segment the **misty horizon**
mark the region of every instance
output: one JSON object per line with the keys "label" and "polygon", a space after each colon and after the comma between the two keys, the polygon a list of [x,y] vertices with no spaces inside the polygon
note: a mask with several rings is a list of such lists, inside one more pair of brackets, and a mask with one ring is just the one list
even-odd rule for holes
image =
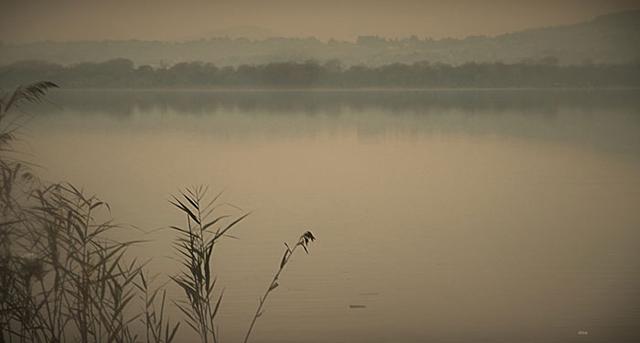
{"label": "misty horizon", "polygon": [[188,62],[212,63],[218,66],[258,65],[272,63],[317,61],[321,63],[337,61],[346,66],[357,65],[378,66],[397,63],[409,64],[424,62],[457,65],[468,63],[485,63],[530,64],[536,61],[552,60],[562,65],[605,64],[636,64],[640,59],[640,42],[637,38],[640,34],[640,10],[629,10],[599,16],[591,20],[569,25],[543,27],[494,36],[472,36],[462,39],[436,39],[413,36],[399,39],[390,39],[374,35],[360,36],[353,42],[333,40],[324,42],[314,37],[306,38],[271,38],[267,35],[260,37],[259,30],[254,27],[244,27],[234,30],[218,31],[219,35],[227,36],[180,42],[162,41],[125,40],[58,42],[49,41],[19,44],[0,43],[0,65],[35,60],[66,65],[88,62],[103,62],[115,59],[129,59],[137,66],[144,65],[163,67]]}
{"label": "misty horizon", "polygon": [[526,30],[575,24],[591,20],[599,16],[625,11],[640,9],[638,1],[539,1],[534,4],[524,1],[508,1],[494,0],[490,2],[459,1],[443,4],[437,1],[417,1],[405,0],[393,3],[388,1],[372,3],[353,1],[342,5],[332,1],[322,3],[311,1],[277,1],[268,3],[249,1],[212,3],[196,1],[175,3],[168,1],[107,2],[63,0],[55,2],[2,0],[0,7],[0,41],[15,44],[34,42],[114,41],[131,40],[181,42],[219,37],[242,38],[261,40],[272,38],[314,38],[324,42],[332,40],[352,42],[359,36],[375,36],[391,39],[407,38],[412,36],[437,40],[448,39],[461,39],[477,36],[493,37]]}

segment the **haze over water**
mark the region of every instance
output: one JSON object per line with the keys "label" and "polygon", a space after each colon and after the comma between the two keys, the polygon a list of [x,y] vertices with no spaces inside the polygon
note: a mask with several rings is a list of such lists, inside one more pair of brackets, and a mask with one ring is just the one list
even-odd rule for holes
{"label": "haze over water", "polygon": [[[640,311],[640,134],[638,91],[519,91],[249,92],[137,91],[62,91],[51,95],[52,106],[32,108],[35,115],[25,132],[33,159],[43,166],[42,176],[50,180],[69,180],[109,202],[116,220],[148,230],[179,224],[185,219],[167,203],[168,196],[187,184],[210,184],[213,193],[224,189],[224,199],[254,213],[233,233],[241,239],[224,241],[217,252],[219,283],[227,287],[222,312],[223,341],[237,341],[246,329],[255,306],[281,256],[282,242],[294,240],[303,229],[309,228],[319,237],[309,256],[300,256],[290,267],[257,326],[255,339],[265,342],[361,342],[471,342],[599,342],[639,340]],[[169,274],[178,266],[170,257],[173,234],[166,230],[143,236],[154,240],[134,252],[150,259],[153,271]],[[132,228],[122,233],[123,237],[142,237]]]}

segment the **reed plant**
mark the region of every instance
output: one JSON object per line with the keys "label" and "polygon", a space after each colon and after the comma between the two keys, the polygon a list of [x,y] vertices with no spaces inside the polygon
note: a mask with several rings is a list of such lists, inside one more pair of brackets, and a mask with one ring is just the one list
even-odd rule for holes
{"label": "reed plant", "polygon": [[257,320],[263,313],[263,308],[269,295],[279,286],[279,279],[281,274],[293,256],[296,250],[300,247],[308,254],[309,250],[308,249],[309,244],[316,239],[311,231],[307,231],[301,235],[296,243],[291,247],[285,242],[285,249],[277,270],[265,292],[261,298],[259,298],[258,305],[254,315],[252,318],[250,325],[243,342],[247,343]]}
{"label": "reed plant", "polygon": [[216,319],[223,297],[223,290],[216,295],[216,278],[212,271],[212,259],[214,248],[219,240],[227,235],[230,230],[249,215],[248,212],[223,225],[222,224],[230,215],[218,215],[216,210],[221,207],[216,203],[221,193],[206,202],[207,188],[201,186],[187,189],[178,196],[174,196],[171,203],[186,215],[186,227],[171,226],[177,232],[178,237],[175,243],[176,250],[181,259],[182,271],[171,279],[185,292],[186,300],[176,301],[176,305],[186,317],[185,321],[199,336],[203,343],[213,342],[217,343],[219,339],[216,323]]}
{"label": "reed plant", "polygon": [[176,338],[176,334],[180,326],[180,322],[172,324],[165,315],[165,311],[167,303],[167,291],[162,287],[158,287],[152,288],[147,280],[149,279],[144,270],[140,270],[139,277],[139,281],[135,284],[140,293],[140,297],[144,307],[143,313],[141,321],[145,330],[144,342],[149,343],[171,343]]}
{"label": "reed plant", "polygon": [[128,311],[136,292],[133,281],[142,266],[135,260],[126,260],[127,248],[136,242],[118,242],[108,239],[108,232],[118,228],[109,221],[100,222],[95,219],[98,210],[106,208],[105,204],[68,184],[53,184],[33,191],[28,207],[20,209],[20,219],[2,225],[2,236],[8,242],[3,247],[3,272],[2,297],[9,300],[4,302],[0,314],[4,331],[9,333],[10,340],[41,342],[58,342],[70,340],[82,342],[134,342],[136,338],[129,325],[139,316]]}

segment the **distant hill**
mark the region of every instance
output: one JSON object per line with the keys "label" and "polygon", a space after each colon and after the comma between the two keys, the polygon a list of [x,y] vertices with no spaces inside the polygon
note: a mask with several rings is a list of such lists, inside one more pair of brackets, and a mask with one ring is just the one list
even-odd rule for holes
{"label": "distant hill", "polygon": [[153,66],[172,65],[179,62],[192,61],[212,62],[219,66],[291,61],[303,61],[311,59],[319,61],[339,60],[346,65],[362,64],[376,66],[392,63],[410,63],[424,60],[434,63],[462,64],[468,62],[484,62],[574,64],[605,63],[614,64],[640,61],[640,9],[599,16],[587,22],[571,25],[532,29],[492,37],[478,36],[461,39],[424,39],[413,37],[402,39],[388,39],[372,36],[359,37],[356,42],[349,42],[332,40],[325,42],[312,38],[265,38],[265,32],[245,27],[247,35],[253,36],[253,39],[236,37],[241,30],[233,30],[227,33],[212,33],[223,37],[176,42],[144,41],[132,40],[124,41],[39,42],[20,44],[0,44],[0,65],[22,60],[41,60],[63,64],[71,64],[88,61],[99,62],[121,57],[129,59],[138,65],[147,64]]}
{"label": "distant hill", "polygon": [[216,30],[195,36],[187,37],[183,40],[196,40],[214,38],[218,37],[239,38],[246,38],[252,40],[263,40],[279,36],[277,33],[269,29],[257,26],[247,25],[241,26],[234,26]]}

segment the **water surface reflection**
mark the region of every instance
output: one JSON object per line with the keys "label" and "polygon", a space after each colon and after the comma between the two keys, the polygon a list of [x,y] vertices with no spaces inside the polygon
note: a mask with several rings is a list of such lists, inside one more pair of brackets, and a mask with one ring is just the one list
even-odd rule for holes
{"label": "water surface reflection", "polygon": [[[246,328],[257,298],[279,259],[283,240],[292,240],[307,226],[319,237],[311,255],[295,260],[254,332],[262,342],[405,342],[420,341],[457,342],[482,341],[606,342],[640,340],[636,327],[640,319],[640,230],[640,103],[638,91],[519,91],[241,92],[171,91],[62,91],[51,96],[57,107],[41,106],[29,109],[36,115],[28,130],[31,151],[49,179],[68,179],[108,199],[118,220],[148,229],[167,226],[183,220],[166,204],[167,195],[186,185],[205,183],[226,191],[227,199],[255,213],[235,232],[242,239],[228,241],[220,248],[217,266],[221,283],[227,285],[222,335],[225,340],[238,340]],[[177,265],[170,257],[171,232],[154,233],[154,241],[136,251],[153,259],[152,266],[166,273]]]}

